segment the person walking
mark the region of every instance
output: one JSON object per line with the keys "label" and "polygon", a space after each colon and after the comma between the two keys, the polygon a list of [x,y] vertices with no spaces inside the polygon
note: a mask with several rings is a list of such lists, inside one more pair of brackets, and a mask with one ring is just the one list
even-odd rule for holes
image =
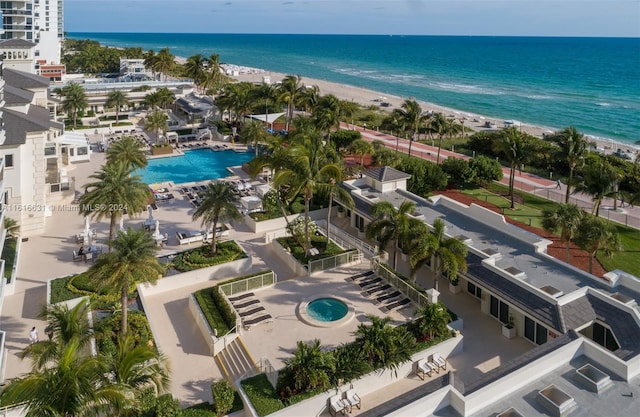
{"label": "person walking", "polygon": [[38,333],[36,327],[34,326],[31,330],[29,334],[30,336],[30,340],[31,344],[39,342],[38,341]]}
{"label": "person walking", "polygon": [[560,179],[557,179],[557,184],[556,189],[561,189],[561,183]]}
{"label": "person walking", "polygon": [[53,326],[52,326],[49,324],[45,329],[45,333],[47,336],[49,341],[51,341],[53,338],[54,333]]}

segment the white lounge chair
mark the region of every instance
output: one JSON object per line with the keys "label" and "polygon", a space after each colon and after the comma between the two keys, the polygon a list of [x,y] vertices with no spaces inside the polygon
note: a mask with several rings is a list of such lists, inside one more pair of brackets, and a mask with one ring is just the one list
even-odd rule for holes
{"label": "white lounge chair", "polygon": [[438,366],[430,362],[426,358],[418,361],[416,369],[416,375],[423,380],[425,375],[431,377],[433,372],[439,373]]}
{"label": "white lounge chair", "polygon": [[357,393],[352,389],[350,389],[345,392],[345,396],[344,400],[348,404],[350,409],[355,406],[359,409],[361,408],[361,400]]}
{"label": "white lounge chair", "polygon": [[431,362],[435,364],[439,368],[443,370],[446,370],[446,360],[437,352],[436,352],[431,355]]}
{"label": "white lounge chair", "polygon": [[335,395],[331,397],[330,396],[329,402],[330,412],[333,417],[337,417],[335,416],[339,413],[343,413],[341,414],[345,415],[348,407],[344,400],[339,396],[341,395]]}

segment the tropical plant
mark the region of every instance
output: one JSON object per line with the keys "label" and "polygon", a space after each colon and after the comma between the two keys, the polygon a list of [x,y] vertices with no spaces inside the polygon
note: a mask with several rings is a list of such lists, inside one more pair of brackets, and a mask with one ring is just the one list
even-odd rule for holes
{"label": "tropical plant", "polygon": [[153,63],[154,70],[159,73],[163,75],[166,81],[167,74],[175,67],[175,56],[170,52],[169,48],[163,48],[156,54]]}
{"label": "tropical plant", "polygon": [[124,136],[121,140],[117,141],[110,145],[107,151],[107,163],[114,164],[120,161],[128,165],[133,170],[146,167],[148,162],[146,157],[141,148],[140,143],[130,136]]}
{"label": "tropical plant", "polygon": [[552,232],[558,232],[559,230],[561,242],[566,243],[566,261],[569,262],[570,256],[570,245],[585,214],[583,210],[576,205],[570,204],[563,204],[556,208],[543,210],[543,214],[542,225],[545,230]]}
{"label": "tropical plant", "polygon": [[101,287],[120,294],[122,315],[121,324],[121,337],[126,336],[128,325],[127,321],[128,301],[128,294],[132,287],[139,283],[155,283],[164,272],[164,268],[158,261],[156,256],[157,246],[149,233],[145,229],[136,230],[129,228],[124,232],[120,231],[115,238],[107,244],[114,250],[98,257],[96,261],[87,272],[87,277]]}
{"label": "tropical plant", "polygon": [[434,113],[430,121],[429,126],[430,130],[434,132],[438,135],[438,144],[437,159],[436,163],[439,164],[442,144],[444,137],[447,133],[448,129],[448,124],[447,119],[443,113]]}
{"label": "tropical plant", "polygon": [[320,340],[315,339],[312,343],[308,344],[301,341],[297,341],[297,349],[294,353],[292,358],[285,360],[285,372],[289,372],[293,380],[294,386],[297,390],[302,391],[318,388],[323,390],[327,389],[331,386],[330,376],[335,370],[335,358],[331,352],[323,352],[321,348]]}
{"label": "tropical plant", "polygon": [[619,174],[610,164],[605,161],[591,164],[586,167],[574,189],[573,193],[584,193],[592,196],[594,203],[591,215],[599,216],[599,211],[601,203],[604,198],[614,193],[614,189],[613,185],[617,179]]}
{"label": "tropical plant", "polygon": [[415,210],[415,203],[409,200],[404,200],[397,210],[392,203],[385,201],[375,203],[371,208],[371,214],[376,218],[367,226],[366,233],[367,239],[375,239],[379,242],[381,250],[385,250],[389,243],[393,243],[393,268],[396,269],[397,263],[397,251],[398,243],[406,236],[410,229],[410,216]]}
{"label": "tropical plant", "polygon": [[110,108],[114,108],[116,115],[116,123],[118,123],[119,119],[120,108],[129,104],[126,94],[120,90],[113,90],[108,94],[107,99],[105,103],[105,107]]}
{"label": "tropical plant", "polygon": [[145,118],[144,126],[146,130],[155,132],[155,144],[158,145],[159,143],[160,131],[166,131],[168,118],[164,112],[160,111],[154,111]]}
{"label": "tropical plant", "polygon": [[364,157],[368,154],[372,154],[374,150],[371,143],[363,139],[357,139],[351,143],[349,147],[349,152],[356,155],[360,157],[360,165],[363,170],[364,167]]}
{"label": "tropical plant", "polygon": [[327,214],[327,243],[331,242],[331,221],[332,207],[335,199],[339,200],[342,205],[339,207],[345,207],[352,209],[355,204],[351,195],[351,193],[346,190],[341,186],[342,180],[342,175],[341,173],[336,177],[325,179],[321,182],[322,184],[319,188],[319,192],[328,195],[329,200]]}
{"label": "tropical plant", "polygon": [[205,58],[200,54],[196,54],[189,57],[186,61],[183,67],[184,75],[193,79],[194,83],[199,87],[201,87],[205,80]]}
{"label": "tropical plant", "polygon": [[203,83],[203,88],[204,86],[206,92],[212,96],[216,94],[226,81],[227,78],[224,75],[221,70],[219,56],[218,54],[211,54],[206,61],[206,66],[205,75]]}
{"label": "tropical plant", "polygon": [[222,380],[212,384],[211,388],[214,402],[215,411],[218,416],[223,416],[228,414],[233,409],[234,401],[234,391],[230,384],[226,380]]}
{"label": "tropical plant", "polygon": [[447,326],[451,318],[446,308],[443,304],[438,302],[439,303],[431,303],[426,306],[419,307],[416,312],[417,320],[415,323],[415,327],[419,335],[419,339],[423,338],[427,336],[432,339],[441,335],[447,332]]}
{"label": "tropical plant", "polygon": [[411,155],[411,148],[413,141],[417,140],[417,135],[420,129],[428,119],[428,116],[423,114],[421,106],[414,100],[408,99],[403,102],[400,109],[398,110],[397,114],[400,118],[401,122],[399,122],[410,129],[411,138],[409,144],[408,154]]}
{"label": "tropical plant", "polygon": [[303,93],[305,89],[304,85],[301,85],[301,76],[297,75],[287,75],[281,82],[279,89],[279,94],[278,98],[280,102],[286,104],[287,108],[286,122],[285,129],[289,131],[289,126],[293,117],[293,113],[296,104],[299,98]]}
{"label": "tropical plant", "polygon": [[607,221],[592,215],[585,215],[582,219],[576,231],[575,242],[580,248],[588,252],[590,256],[589,261],[589,273],[593,273],[593,260],[598,252],[602,253],[605,256],[610,257],[613,253],[621,249],[621,245],[619,235],[613,226]]}
{"label": "tropical plant", "polygon": [[233,222],[241,219],[241,214],[236,205],[239,201],[238,196],[232,192],[231,186],[222,182],[210,183],[204,194],[203,201],[193,214],[193,220],[201,219],[203,227],[207,230],[210,228],[212,232],[211,247],[211,254],[215,255],[217,251],[217,241],[218,225],[224,221]]}
{"label": "tropical plant", "polygon": [[77,83],[70,83],[62,89],[63,100],[62,105],[63,110],[66,112],[73,121],[73,128],[75,129],[77,125],[77,117],[79,112],[84,110],[88,105],[86,94],[83,87]]}
{"label": "tropical plant", "polygon": [[529,140],[515,127],[511,127],[503,130],[498,143],[497,146],[503,153],[510,165],[509,189],[511,205],[510,208],[515,209],[515,190],[514,190],[516,170],[529,158]]}
{"label": "tropical plant", "polygon": [[567,188],[565,198],[565,204],[569,204],[569,197],[571,192],[571,188],[573,184],[573,178],[576,168],[580,168],[584,163],[584,159],[588,153],[589,143],[586,138],[573,127],[568,127],[557,134],[549,136],[548,139],[559,147],[558,156],[560,160],[568,165],[569,173],[567,183]]}
{"label": "tropical plant", "polygon": [[456,238],[448,238],[445,234],[445,222],[441,219],[436,219],[433,224],[432,234],[435,236],[433,251],[434,263],[433,267],[434,273],[434,287],[437,291],[439,278],[446,272],[450,281],[457,281],[459,273],[465,273],[467,269],[466,257],[468,252],[468,248],[463,242]]}
{"label": "tropical plant", "polygon": [[241,140],[246,144],[250,144],[254,147],[255,155],[257,158],[259,144],[266,141],[269,136],[270,136],[261,122],[252,120],[241,127],[240,134]]}
{"label": "tropical plant", "polygon": [[473,173],[473,178],[482,185],[494,181],[498,181],[503,178],[504,175],[500,163],[494,159],[482,155],[478,155],[469,161],[469,166]]}
{"label": "tropical plant", "polygon": [[366,316],[371,322],[370,326],[361,322],[354,333],[356,337],[355,345],[359,346],[370,365],[374,368],[380,367],[391,370],[397,374],[397,370],[400,365],[411,360],[411,353],[416,341],[414,337],[409,333],[405,327],[391,327],[391,317],[387,316],[383,318],[371,315]]}
{"label": "tropical plant", "polygon": [[410,272],[410,280],[415,283],[417,273],[422,266],[430,262],[437,244],[435,241],[435,235],[431,234],[425,223],[417,219],[411,218],[407,234],[403,236],[402,245],[403,251],[409,256]]}
{"label": "tropical plant", "polygon": [[334,387],[338,387],[344,384],[352,381],[364,375],[373,369],[359,346],[353,343],[349,343],[340,346],[333,351],[335,362],[335,371],[331,376],[332,380],[331,382]]}
{"label": "tropical plant", "polygon": [[114,240],[116,227],[119,220],[125,212],[130,216],[141,213],[146,207],[150,192],[148,186],[141,181],[141,177],[137,175],[132,175],[131,166],[122,161],[115,163],[107,163],[96,173],[92,174],[88,177],[96,181],[84,185],[85,192],[79,199],[80,215],[87,216],[99,221],[108,217],[110,221],[109,234],[109,240]]}
{"label": "tropical plant", "polygon": [[12,218],[8,217],[4,217],[4,228],[6,232],[7,237],[15,238],[19,235],[20,226],[16,220]]}

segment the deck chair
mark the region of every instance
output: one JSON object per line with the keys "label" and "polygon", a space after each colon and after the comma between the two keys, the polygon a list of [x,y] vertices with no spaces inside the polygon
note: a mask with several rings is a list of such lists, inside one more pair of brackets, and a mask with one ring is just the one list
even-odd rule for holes
{"label": "deck chair", "polygon": [[434,370],[430,364],[429,363],[427,359],[422,359],[418,361],[416,368],[416,374],[421,380],[425,380],[425,375],[429,377],[431,377],[432,374]]}
{"label": "deck chair", "polygon": [[350,409],[355,406],[359,409],[361,408],[361,400],[357,393],[352,389],[350,389],[345,392],[345,396],[344,401],[346,401],[349,405]]}
{"label": "deck chair", "polygon": [[436,352],[431,355],[431,362],[435,364],[439,368],[443,370],[446,370],[446,360],[438,353],[440,352]]}
{"label": "deck chair", "polygon": [[371,297],[378,293],[380,293],[387,290],[392,288],[393,287],[389,284],[382,284],[372,288],[366,289],[363,294],[367,297]]}
{"label": "deck chair", "polygon": [[235,303],[232,302],[233,305],[236,310],[242,309],[248,307],[252,305],[258,304],[260,301],[257,299],[253,299],[249,300]]}
{"label": "deck chair", "polygon": [[79,255],[75,250],[71,253],[73,253],[73,262],[78,262],[83,260],[83,255]]}
{"label": "deck chair", "polygon": [[255,295],[253,292],[249,292],[249,293],[242,294],[237,296],[228,297],[228,300],[232,302],[240,301],[241,300],[251,297]]}
{"label": "deck chair", "polygon": [[394,292],[383,295],[376,298],[376,302],[379,303],[383,303],[391,300],[402,295],[402,293],[398,291],[394,291]]}
{"label": "deck chair", "polygon": [[240,317],[245,318],[245,317],[249,317],[261,311],[265,311],[265,308],[261,306],[259,306],[254,308],[253,308],[243,312],[240,312],[238,313]]}
{"label": "deck chair", "polygon": [[339,395],[335,395],[329,398],[329,410],[332,416],[336,417],[339,412],[346,416],[347,408],[348,408],[343,399]]}
{"label": "deck chair", "polygon": [[347,278],[350,279],[348,280],[355,281],[360,280],[364,278],[368,277],[374,274],[374,272],[372,271],[367,271],[362,273],[360,273]]}
{"label": "deck chair", "polygon": [[249,328],[261,323],[267,323],[273,321],[273,319],[271,315],[267,314],[255,318],[247,320],[243,320],[243,326],[248,329]]}
{"label": "deck chair", "polygon": [[365,288],[382,281],[382,278],[378,277],[376,278],[370,279],[363,282],[356,284],[359,286],[364,289]]}
{"label": "deck chair", "polygon": [[404,298],[404,299],[393,302],[382,307],[385,312],[390,312],[398,310],[407,306],[412,302],[409,298]]}

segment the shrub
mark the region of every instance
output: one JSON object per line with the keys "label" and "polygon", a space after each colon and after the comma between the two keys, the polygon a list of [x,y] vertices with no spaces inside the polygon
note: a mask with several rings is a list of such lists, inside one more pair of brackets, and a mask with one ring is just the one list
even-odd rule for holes
{"label": "shrub", "polygon": [[67,288],[67,285],[72,276],[69,276],[60,278],[51,281],[51,288],[50,303],[53,304],[72,299],[82,296],[81,294],[74,293]]}
{"label": "shrub", "polygon": [[475,179],[482,184],[500,180],[503,176],[502,168],[499,162],[494,159],[483,156],[478,156],[469,160],[469,168],[473,171]]}
{"label": "shrub", "polygon": [[217,415],[214,411],[210,410],[201,409],[195,408],[191,408],[187,409],[184,409],[180,411],[179,417],[216,417]]}
{"label": "shrub", "polygon": [[264,373],[241,381],[241,384],[246,394],[259,416],[265,416],[280,410],[284,408],[284,403],[278,399],[278,396],[275,390],[268,380]]}
{"label": "shrub", "polygon": [[[195,297],[210,327],[216,334],[221,336],[227,333],[231,328],[235,326],[235,317],[226,303],[218,293],[218,287],[204,289],[196,292]],[[221,312],[227,310],[228,311],[227,315]]]}
{"label": "shrub", "polygon": [[210,247],[207,243],[198,248],[182,252],[176,255],[173,261],[173,266],[177,271],[185,272],[193,270],[217,265],[233,261],[239,259],[246,258],[247,256],[237,243],[233,241],[218,242],[216,255],[211,256],[210,251]]}
{"label": "shrub", "polygon": [[8,280],[7,283],[10,283],[11,277],[13,271],[13,267],[15,262],[17,243],[17,238],[7,237],[5,240],[4,247],[3,247],[1,259],[5,260],[5,266],[4,277]]}
{"label": "shrub", "polygon": [[474,175],[473,171],[466,160],[458,158],[448,158],[441,164],[442,170],[449,176],[449,184],[453,186],[459,186],[467,183],[472,182]]}
{"label": "shrub", "polygon": [[[139,311],[130,311],[128,315],[128,334],[132,336],[134,341],[134,345],[153,343],[153,339],[147,318],[143,312]],[[95,326],[96,332],[99,336],[99,341],[103,338],[110,338],[115,348],[117,345],[117,336],[120,331],[121,312],[116,312],[98,321]],[[102,347],[106,343],[108,349],[108,342],[100,342]]]}
{"label": "shrub", "polygon": [[211,386],[214,403],[215,410],[218,416],[226,415],[233,407],[234,401],[234,391],[226,380],[222,380],[213,384]]}
{"label": "shrub", "polygon": [[165,394],[157,397],[156,408],[156,417],[180,417],[180,405],[179,401],[174,398],[171,394]]}

